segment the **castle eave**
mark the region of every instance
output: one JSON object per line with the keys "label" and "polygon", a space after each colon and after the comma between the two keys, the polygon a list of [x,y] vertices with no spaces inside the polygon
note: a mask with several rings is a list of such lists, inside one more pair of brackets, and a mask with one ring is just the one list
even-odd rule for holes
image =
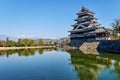
{"label": "castle eave", "polygon": [[105,33],[107,31],[102,27],[99,28],[94,31],[90,32],[91,33]]}
{"label": "castle eave", "polygon": [[71,30],[67,32],[80,32],[85,31],[83,29],[81,30]]}
{"label": "castle eave", "polygon": [[87,14],[94,15],[95,13],[88,11],[90,12],[86,11],[82,11],[84,12],[79,12],[75,14],[78,15],[82,15]]}

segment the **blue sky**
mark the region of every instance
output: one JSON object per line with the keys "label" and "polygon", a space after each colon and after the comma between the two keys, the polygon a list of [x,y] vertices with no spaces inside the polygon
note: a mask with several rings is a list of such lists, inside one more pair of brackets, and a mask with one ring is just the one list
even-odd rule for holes
{"label": "blue sky", "polygon": [[54,38],[58,38],[65,37],[69,35],[68,30],[72,29],[71,25],[75,23],[74,19],[78,17],[77,16],[76,13],[80,11],[82,6],[84,6],[96,13],[94,17],[98,18],[98,22],[103,25],[102,26],[106,27],[110,27],[110,23],[116,18],[120,18],[120,0],[0,0],[0,34],[2,34],[14,36],[34,36],[41,37]]}

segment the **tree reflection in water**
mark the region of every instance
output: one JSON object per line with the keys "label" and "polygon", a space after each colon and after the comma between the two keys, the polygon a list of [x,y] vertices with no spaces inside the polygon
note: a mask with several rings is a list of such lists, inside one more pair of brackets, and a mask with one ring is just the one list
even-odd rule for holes
{"label": "tree reflection in water", "polygon": [[[112,72],[113,74],[117,74],[119,76],[118,79],[119,80],[120,80],[120,55],[114,54],[105,54],[105,53],[97,55],[93,54],[95,55],[89,54],[85,54],[79,50],[70,50],[66,51],[69,52],[71,57],[71,64],[75,67],[75,71],[77,72],[80,79],[81,80],[96,80],[100,77],[99,76],[103,70],[108,69],[112,66],[114,66],[114,70]],[[113,61],[114,59],[114,63]]]}
{"label": "tree reflection in water", "polygon": [[18,50],[1,50],[0,52],[0,56],[4,56],[5,54],[6,57],[10,57],[9,56],[14,54],[18,54],[18,56],[27,56],[25,57],[35,55],[36,51],[38,51],[40,55],[41,54],[42,54],[47,51],[51,51],[55,49],[20,49]]}
{"label": "tree reflection in water", "polygon": [[[115,77],[116,77],[115,75],[117,75],[117,79],[115,80],[120,80],[120,55],[114,54],[100,53],[102,54],[84,54],[82,51],[78,50],[68,50],[66,51],[70,54],[71,60],[71,64],[75,67],[75,71],[76,71],[80,79],[81,80],[102,80],[101,78],[101,74],[105,75],[103,74],[105,73],[101,73],[105,70],[107,70],[108,73],[113,74],[114,74]],[[9,56],[16,54],[19,56],[31,56],[35,55],[36,52],[40,54],[40,55],[44,54],[44,52],[54,51],[54,49],[25,49],[21,50],[14,50],[0,51],[0,56],[2,56],[0,57],[5,56],[9,58]],[[107,77],[111,76],[109,75],[105,76]],[[113,69],[110,68],[113,67]]]}

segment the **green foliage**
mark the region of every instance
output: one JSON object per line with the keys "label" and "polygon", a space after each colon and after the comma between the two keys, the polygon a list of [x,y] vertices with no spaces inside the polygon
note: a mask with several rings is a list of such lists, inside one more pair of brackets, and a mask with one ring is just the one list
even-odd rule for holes
{"label": "green foliage", "polygon": [[42,45],[46,46],[50,46],[57,45],[57,43],[49,42],[43,43],[45,42],[41,39],[38,41],[27,39],[20,39],[16,42],[11,40],[10,41],[7,37],[6,41],[2,41],[1,39],[0,43],[0,47],[23,47],[27,46],[25,47],[30,46],[44,46]]}
{"label": "green foliage", "polygon": [[29,43],[30,46],[34,46],[35,44],[35,40],[30,40]]}
{"label": "green foliage", "polygon": [[36,42],[35,41],[35,40],[24,39],[24,40],[19,39],[16,46],[19,46],[17,47],[22,46],[34,46]]}
{"label": "green foliage", "polygon": [[16,45],[18,47],[25,46],[21,39],[19,39]]}
{"label": "green foliage", "polygon": [[35,50],[33,49],[29,49],[29,51],[31,55],[35,55]]}
{"label": "green foliage", "polygon": [[39,45],[43,45],[44,43],[44,41],[43,40],[39,40]]}
{"label": "green foliage", "polygon": [[13,47],[16,46],[16,42],[11,40],[10,39],[7,43],[8,48],[9,47]]}
{"label": "green foliage", "polygon": [[39,54],[43,54],[44,50],[43,49],[39,49]]}
{"label": "green foliage", "polygon": [[30,41],[29,39],[24,39],[24,45],[27,46],[29,45]]}

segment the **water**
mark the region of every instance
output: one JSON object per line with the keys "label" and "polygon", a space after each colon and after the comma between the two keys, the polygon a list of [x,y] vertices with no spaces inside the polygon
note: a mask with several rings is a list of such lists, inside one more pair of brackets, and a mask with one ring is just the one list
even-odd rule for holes
{"label": "water", "polygon": [[93,54],[95,55],[89,54],[85,54],[78,50],[71,50],[65,51],[57,50],[59,51],[53,50],[48,50],[50,49],[44,50],[40,49],[38,50],[29,49],[31,50],[18,50],[12,51],[14,50],[6,51],[0,51],[0,80],[120,80],[120,55],[114,54]]}

